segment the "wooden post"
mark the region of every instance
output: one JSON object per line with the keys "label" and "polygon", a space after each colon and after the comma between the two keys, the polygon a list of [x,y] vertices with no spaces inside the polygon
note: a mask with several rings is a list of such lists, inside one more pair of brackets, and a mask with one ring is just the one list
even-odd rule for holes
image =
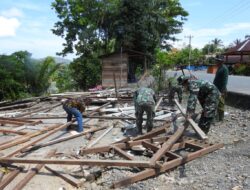
{"label": "wooden post", "polygon": [[118,101],[118,94],[116,81],[116,77],[114,71],[113,73],[113,77],[115,89],[116,97]]}
{"label": "wooden post", "polygon": [[[200,128],[193,120],[192,118],[188,118],[187,120],[192,127],[195,131],[200,137],[200,138],[204,140],[204,139],[208,139],[208,137],[206,135]],[[181,111],[182,115],[186,118],[186,114],[184,110],[175,98],[174,102],[175,100],[175,103],[180,111]]]}

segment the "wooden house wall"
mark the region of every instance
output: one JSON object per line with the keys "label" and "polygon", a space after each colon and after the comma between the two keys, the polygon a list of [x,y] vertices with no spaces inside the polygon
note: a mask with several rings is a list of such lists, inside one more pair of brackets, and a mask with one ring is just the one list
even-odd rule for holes
{"label": "wooden house wall", "polygon": [[[128,64],[128,56],[127,54],[123,54],[122,57],[122,64],[121,61],[121,56],[120,54],[116,54],[102,59],[102,86],[105,87],[114,87],[114,80],[113,73],[115,73],[117,87],[126,87],[127,85]],[[121,73],[121,69],[122,71],[122,76]]]}

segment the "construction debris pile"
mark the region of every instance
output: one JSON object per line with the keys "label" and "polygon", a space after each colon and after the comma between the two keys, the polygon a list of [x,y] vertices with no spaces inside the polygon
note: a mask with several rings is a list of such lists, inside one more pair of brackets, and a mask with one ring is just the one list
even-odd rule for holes
{"label": "construction debris pile", "polygon": [[[223,147],[220,143],[210,143],[208,138],[198,126],[194,120],[185,118],[185,111],[176,100],[176,108],[168,106],[164,100],[164,95],[158,97],[158,101],[156,105],[156,116],[154,120],[154,128],[151,132],[138,136],[133,136],[133,130],[135,126],[134,107],[132,101],[132,89],[121,89],[117,91],[111,89],[94,92],[55,94],[48,97],[27,99],[23,101],[13,102],[1,102],[0,107],[0,121],[1,125],[0,158],[1,169],[0,174],[0,189],[28,189],[33,177],[43,171],[43,176],[38,179],[40,182],[39,187],[30,185],[30,189],[44,189],[46,181],[42,179],[46,176],[56,176],[64,183],[55,184],[45,189],[60,189],[60,184],[69,183],[68,189],[73,186],[82,189],[88,189],[87,182],[102,179],[98,184],[104,189],[123,187],[156,176]],[[61,102],[64,98],[81,96],[90,97],[93,101],[84,114],[84,132],[71,135],[66,129],[75,122],[66,122],[66,116],[61,107]],[[122,171],[130,171],[130,175],[112,175],[113,168]]]}

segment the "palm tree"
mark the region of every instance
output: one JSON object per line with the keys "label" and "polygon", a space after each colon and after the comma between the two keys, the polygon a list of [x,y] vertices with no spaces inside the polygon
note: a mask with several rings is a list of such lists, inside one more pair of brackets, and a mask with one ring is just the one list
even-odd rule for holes
{"label": "palm tree", "polygon": [[46,93],[48,88],[49,88],[51,81],[52,78],[55,72],[59,69],[60,65],[61,64],[56,64],[54,59],[52,57],[48,57],[46,58],[40,62],[39,62],[33,67],[33,71],[29,73],[30,85],[30,89],[31,93],[37,96],[44,95],[42,94]]}
{"label": "palm tree", "polygon": [[239,39],[237,39],[233,42],[235,46],[239,45],[241,42],[241,40]]}
{"label": "palm tree", "polygon": [[216,39],[212,40],[212,42],[214,45],[216,49],[221,46],[223,46],[223,43],[221,39],[215,38]]}

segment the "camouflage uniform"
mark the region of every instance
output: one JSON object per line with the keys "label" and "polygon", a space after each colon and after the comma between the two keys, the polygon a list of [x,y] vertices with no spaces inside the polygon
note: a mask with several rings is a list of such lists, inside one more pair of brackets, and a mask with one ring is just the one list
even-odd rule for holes
{"label": "camouflage uniform", "polygon": [[179,83],[175,77],[173,77],[169,79],[169,101],[170,105],[174,105],[174,101],[173,101],[175,94],[176,93],[177,93],[180,104],[182,101],[182,87]]}
{"label": "camouflage uniform", "polygon": [[151,131],[153,127],[153,121],[155,105],[156,100],[154,91],[152,89],[143,87],[137,90],[134,95],[135,114],[136,116],[136,123],[139,135],[140,134],[142,134],[142,129],[143,115],[144,111],[146,112],[147,116],[147,120],[146,124],[147,128],[147,132]]}
{"label": "camouflage uniform", "polygon": [[190,95],[188,99],[187,112],[187,113],[192,114],[194,113],[196,107],[197,99],[198,99],[203,109],[199,123],[199,127],[206,133],[208,133],[211,123],[216,115],[216,112],[218,104],[220,94],[216,86],[211,83],[207,81],[201,80],[189,80],[188,83],[188,89],[190,93]]}

